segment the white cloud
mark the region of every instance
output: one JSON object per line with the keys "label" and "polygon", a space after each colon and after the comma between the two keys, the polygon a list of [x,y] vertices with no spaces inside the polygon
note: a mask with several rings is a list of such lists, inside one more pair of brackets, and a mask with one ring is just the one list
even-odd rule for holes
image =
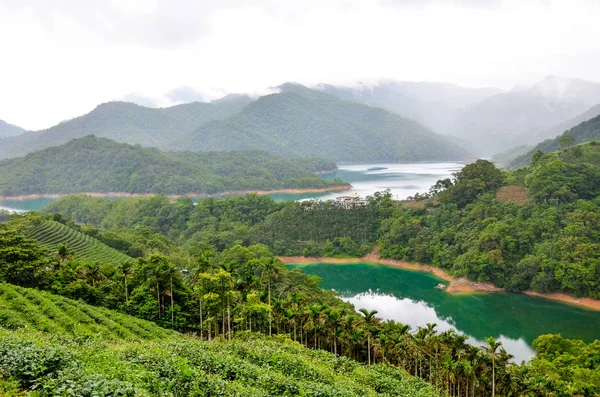
{"label": "white cloud", "polygon": [[600,13],[600,3],[592,1],[547,1],[543,2],[451,0],[305,0],[301,2],[280,0],[244,1],[240,0],[108,1],[58,0],[0,0],[0,47],[2,54],[0,65],[0,119],[28,128],[42,128],[89,111],[99,103],[134,94],[139,98],[162,98],[176,87],[186,87],[209,98],[227,92],[259,92],[287,81],[314,84],[321,82],[346,83],[380,79],[446,81],[471,86],[500,86],[504,88],[532,81],[548,74],[600,81],[600,26],[595,19]]}

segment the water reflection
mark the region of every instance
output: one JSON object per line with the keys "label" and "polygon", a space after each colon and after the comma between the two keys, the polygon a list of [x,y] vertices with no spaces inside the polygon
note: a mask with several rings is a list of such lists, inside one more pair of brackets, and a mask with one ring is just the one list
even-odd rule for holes
{"label": "water reflection", "polygon": [[[368,310],[378,310],[377,316],[385,320],[392,320],[408,324],[414,331],[419,327],[426,327],[426,323],[433,323],[437,324],[436,331],[441,332],[449,330],[453,330],[458,333],[468,335],[467,331],[461,329],[455,325],[451,317],[443,318],[437,313],[435,309],[423,301],[417,301],[407,298],[400,299],[392,295],[370,291],[349,297],[344,297],[343,299],[353,304],[356,309],[364,308]],[[500,334],[498,338],[503,344],[504,348],[514,356],[514,361],[519,362],[530,359],[534,355],[534,351],[527,343],[524,339],[513,339]],[[477,346],[482,346],[486,344],[485,341],[477,339],[472,336],[468,336],[467,343]]]}
{"label": "water reflection", "polygon": [[290,267],[299,266],[306,272],[323,278],[322,288],[336,290],[342,298],[352,303],[357,307],[378,310],[379,316],[411,325],[414,329],[427,323],[437,323],[439,331],[453,329],[468,336],[470,342],[476,345],[483,345],[486,337],[492,336],[501,340],[507,351],[519,361],[533,356],[532,343],[539,335],[549,333],[561,333],[564,337],[581,339],[590,342],[600,337],[600,312],[585,309],[525,295],[508,293],[451,294],[433,288],[441,281],[428,273],[405,270],[381,265],[363,264],[313,264],[309,265],[290,265]]}

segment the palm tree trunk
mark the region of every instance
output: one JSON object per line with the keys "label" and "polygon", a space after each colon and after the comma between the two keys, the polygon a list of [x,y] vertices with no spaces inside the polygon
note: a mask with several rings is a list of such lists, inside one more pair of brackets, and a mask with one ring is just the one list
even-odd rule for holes
{"label": "palm tree trunk", "polygon": [[174,322],[174,304],[173,285],[173,281],[172,276],[171,274],[170,281],[170,288],[171,298],[170,296],[171,304],[171,319],[172,325]]}
{"label": "palm tree trunk", "polygon": [[159,284],[157,281],[157,291],[158,315],[159,321],[161,317],[161,308],[160,295]]}
{"label": "palm tree trunk", "polygon": [[124,280],[125,296],[125,302],[127,306],[128,304],[128,291],[127,278],[125,275]]}
{"label": "palm tree trunk", "polygon": [[495,397],[495,361],[493,355],[492,358],[492,397]]}
{"label": "palm tree trunk", "polygon": [[230,309],[230,305],[228,301],[227,311],[227,315],[228,319],[227,318],[228,324],[228,340],[231,341],[231,322]]}
{"label": "palm tree trunk", "polygon": [[272,318],[271,299],[271,284],[270,275],[269,273],[268,286],[268,294],[269,314],[269,336],[273,335],[272,334]]}
{"label": "palm tree trunk", "polygon": [[370,339],[370,335],[368,335],[368,363],[370,366],[371,362],[371,356]]}
{"label": "palm tree trunk", "polygon": [[202,300],[199,300],[200,320],[200,338],[203,339],[203,319],[202,304]]}

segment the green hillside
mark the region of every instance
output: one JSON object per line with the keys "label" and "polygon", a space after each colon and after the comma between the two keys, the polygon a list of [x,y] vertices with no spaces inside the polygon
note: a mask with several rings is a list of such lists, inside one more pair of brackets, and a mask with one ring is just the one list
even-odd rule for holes
{"label": "green hillside", "polygon": [[506,168],[513,170],[518,169],[530,163],[533,155],[539,151],[546,153],[554,151],[561,148],[561,140],[565,140],[561,137],[569,136],[573,137],[572,143],[582,143],[600,139],[600,115],[597,116],[574,127],[566,131],[561,135],[553,139],[550,139],[540,143],[526,153],[519,156],[510,162]]}
{"label": "green hillside", "polygon": [[103,308],[93,306],[46,292],[28,288],[24,288],[0,282],[0,328],[21,331],[35,330],[59,336],[82,338],[121,340],[154,340],[176,335],[174,332],[160,327],[151,322],[122,314]]}
{"label": "green hillside", "polygon": [[116,140],[120,142],[149,146],[166,147],[170,141],[209,121],[223,119],[238,112],[251,101],[247,96],[239,96],[234,99],[204,103],[197,102],[165,108],[149,108],[126,102],[112,102],[101,104],[89,113],[71,120],[65,121],[46,130],[26,132],[16,137],[7,138],[0,147],[0,158],[16,157],[38,150],[65,143],[75,138],[81,138],[91,134]]}
{"label": "green hillside", "polygon": [[258,151],[246,152],[206,153],[176,152],[167,153],[154,149],[118,143],[108,139],[90,136],[74,140],[63,145],[28,154],[24,157],[0,161],[0,195],[13,196],[32,194],[101,193],[117,192],[165,194],[210,194],[232,190],[269,190],[285,188],[324,188],[335,183],[316,177],[315,172],[336,169],[335,163],[315,158],[288,159]]}
{"label": "green hillside", "polygon": [[55,221],[44,220],[39,220],[25,230],[27,236],[39,242],[39,244],[53,252],[57,251],[59,245],[64,244],[73,255],[75,260],[96,261],[106,263],[121,263],[134,261],[132,258],[108,246],[96,239]]}
{"label": "green hillside", "polygon": [[268,337],[255,334],[241,334],[230,342],[224,340],[209,342],[181,335],[136,318],[39,291],[0,283],[0,395],[20,395],[19,392],[37,389],[35,396],[148,396],[152,395],[187,396],[286,396],[294,395],[327,396],[435,396],[434,388],[402,371],[382,365],[363,366],[352,360],[319,350],[310,350],[284,337]]}
{"label": "green hillside", "polygon": [[357,103],[342,100],[332,95],[312,90],[300,85],[287,83],[280,87],[281,93],[265,96],[250,104],[241,112],[226,119],[205,124],[175,143],[175,147],[196,150],[230,150],[257,149],[288,156],[315,156],[328,158],[338,161],[368,161],[372,162],[397,161],[455,160],[467,158],[467,153],[453,144],[450,139],[438,135],[415,122],[380,109]]}

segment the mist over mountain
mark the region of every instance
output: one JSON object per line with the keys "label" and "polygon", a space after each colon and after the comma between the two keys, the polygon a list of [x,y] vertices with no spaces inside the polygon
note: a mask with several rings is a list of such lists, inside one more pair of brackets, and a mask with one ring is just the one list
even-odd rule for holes
{"label": "mist over mountain", "polygon": [[566,131],[553,139],[546,140],[538,144],[533,148],[525,153],[515,158],[506,165],[506,168],[512,170],[521,168],[532,162],[532,157],[536,152],[540,151],[544,153],[548,153],[557,150],[561,148],[561,138],[564,136],[569,136],[573,137],[572,143],[577,144],[598,140],[600,139],[600,114],[595,117],[580,124]]}
{"label": "mist over mountain", "polygon": [[25,132],[23,128],[10,124],[2,120],[0,120],[0,138],[15,136]]}
{"label": "mist over mountain", "polygon": [[465,159],[468,155],[465,150],[455,145],[451,139],[441,136],[413,121],[381,109],[350,101],[294,83],[287,83],[278,87],[280,93],[263,96],[251,103],[241,112],[223,120],[215,121],[202,125],[175,144],[173,148],[199,150],[227,150],[258,149],[286,156],[317,156],[343,162],[414,161]]}
{"label": "mist over mountain", "polygon": [[202,124],[217,119],[223,119],[239,111],[251,101],[249,97],[240,95],[225,101],[216,101],[207,103],[195,102],[164,108],[153,108],[140,106],[129,102],[110,102],[99,105],[91,112],[79,117],[61,123],[46,130],[27,132],[15,137],[5,139],[0,149],[0,158],[15,157],[37,150],[66,143],[72,139],[92,135],[113,139],[120,142],[165,148],[169,143]]}
{"label": "mist over mountain", "polygon": [[359,102],[372,106],[379,107],[416,121],[438,133],[449,135],[455,135],[454,125],[459,116],[467,109],[483,100],[501,92],[498,88],[468,88],[449,83],[427,82],[408,82],[383,80],[373,84],[360,83],[354,87],[346,86],[336,86],[325,84],[319,84],[316,89],[335,95],[343,99]]}
{"label": "mist over mountain", "polygon": [[464,137],[474,144],[471,148],[481,155],[490,155],[504,151],[513,146],[536,143],[540,138],[538,131],[548,130],[555,126],[581,114],[600,102],[600,84],[577,79],[567,79],[549,76],[529,87],[519,88],[492,96],[473,106],[461,115],[457,121],[454,128],[459,135]]}

